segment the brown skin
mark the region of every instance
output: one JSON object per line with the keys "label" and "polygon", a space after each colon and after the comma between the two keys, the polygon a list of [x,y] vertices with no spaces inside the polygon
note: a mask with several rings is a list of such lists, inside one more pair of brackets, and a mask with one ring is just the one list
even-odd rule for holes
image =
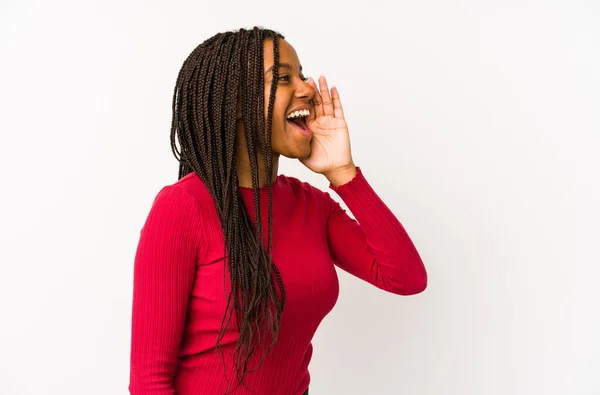
{"label": "brown skin", "polygon": [[[339,93],[335,87],[330,92],[324,77],[319,78],[319,90],[312,79],[305,80],[298,57],[294,48],[286,40],[279,40],[279,79],[274,104],[272,126],[273,175],[271,183],[277,178],[279,160],[280,156],[299,159],[304,165],[313,171],[325,175],[333,185],[338,186],[351,180],[356,174],[356,169],[351,156],[348,130],[343,113]],[[252,187],[250,164],[241,115],[241,101],[238,99],[238,110],[236,126],[236,164],[240,186]],[[264,90],[265,126],[267,116],[272,74],[269,70],[273,64],[273,40],[264,40],[263,50],[265,78]],[[302,106],[309,106],[311,115],[305,120],[312,133],[310,137],[297,131],[286,121],[286,116],[293,110]],[[263,155],[260,148],[258,153],[259,187],[267,185]],[[289,69],[280,64],[290,64]]]}

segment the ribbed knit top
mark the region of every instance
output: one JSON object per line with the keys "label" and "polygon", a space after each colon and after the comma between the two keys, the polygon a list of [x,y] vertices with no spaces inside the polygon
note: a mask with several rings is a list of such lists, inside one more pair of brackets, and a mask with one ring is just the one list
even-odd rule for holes
{"label": "ribbed knit top", "polygon": [[[238,333],[235,313],[221,342],[224,357],[214,348],[223,317],[231,284],[224,260],[224,239],[214,203],[206,187],[194,172],[162,188],[154,200],[140,234],[134,265],[130,382],[129,389],[132,395],[223,395],[237,385],[233,356]],[[335,266],[385,291],[400,295],[410,295],[423,291],[428,283],[425,267],[411,239],[399,221],[374,191],[359,168],[357,175],[344,185],[329,188],[337,192],[357,220],[352,219],[329,194],[295,178],[279,174],[273,186],[273,260],[280,272],[286,295],[277,344],[258,369],[248,374],[233,395],[302,395],[310,384],[310,374],[308,368],[312,354],[312,338],[322,320],[333,308],[338,298],[339,286]],[[252,189],[240,188],[244,202],[253,221],[255,220]],[[265,235],[267,231],[267,188],[260,188],[261,213]],[[250,368],[254,367],[259,359],[251,359]]]}

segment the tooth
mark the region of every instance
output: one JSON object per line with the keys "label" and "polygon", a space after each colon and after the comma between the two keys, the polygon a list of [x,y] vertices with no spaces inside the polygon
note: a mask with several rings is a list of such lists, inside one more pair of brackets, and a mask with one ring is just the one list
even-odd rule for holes
{"label": "tooth", "polygon": [[289,118],[289,119],[297,117],[302,117],[310,115],[310,110],[305,109],[303,110],[298,110],[291,113],[286,117]]}

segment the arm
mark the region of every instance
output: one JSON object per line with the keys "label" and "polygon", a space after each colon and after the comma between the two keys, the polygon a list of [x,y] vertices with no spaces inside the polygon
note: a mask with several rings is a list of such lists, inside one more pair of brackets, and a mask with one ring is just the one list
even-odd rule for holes
{"label": "arm", "polygon": [[178,186],[167,186],[160,191],[155,199],[149,214],[141,231],[134,262],[131,353],[129,390],[132,395],[174,395],[173,378],[185,321],[188,300],[194,280],[200,230],[198,212],[195,202],[189,193]]}
{"label": "arm", "polygon": [[327,226],[330,252],[337,266],[351,274],[379,288],[398,295],[410,295],[422,292],[427,287],[427,273],[419,254],[409,236],[399,221],[368,184],[361,171],[358,167],[355,176],[349,181],[337,186],[335,182],[330,184],[330,188],[337,192],[357,219],[350,218],[340,205],[328,196],[330,201]]}

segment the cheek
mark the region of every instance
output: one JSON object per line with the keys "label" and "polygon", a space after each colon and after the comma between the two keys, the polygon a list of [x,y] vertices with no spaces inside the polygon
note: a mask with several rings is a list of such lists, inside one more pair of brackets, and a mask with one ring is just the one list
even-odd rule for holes
{"label": "cheek", "polygon": [[288,143],[287,140],[287,136],[285,131],[284,126],[274,120],[272,127],[271,137],[272,149],[276,152],[280,154],[284,154]]}
{"label": "cheek", "polygon": [[[285,119],[285,115],[287,108],[287,104],[277,100],[277,96],[273,107],[273,111],[271,123],[272,129],[272,141],[279,140],[286,137],[285,129],[287,121]],[[265,103],[265,129],[267,129],[268,115],[268,98]]]}
{"label": "cheek", "polygon": [[[285,120],[285,116],[289,103],[289,97],[286,93],[284,88],[278,87],[273,108],[271,137],[272,149],[276,152],[283,155],[288,154],[291,148],[289,144],[294,145],[294,141],[290,141],[291,136],[286,131],[287,121]],[[265,129],[267,129],[268,111],[270,88],[265,87],[264,105],[265,113]]]}

